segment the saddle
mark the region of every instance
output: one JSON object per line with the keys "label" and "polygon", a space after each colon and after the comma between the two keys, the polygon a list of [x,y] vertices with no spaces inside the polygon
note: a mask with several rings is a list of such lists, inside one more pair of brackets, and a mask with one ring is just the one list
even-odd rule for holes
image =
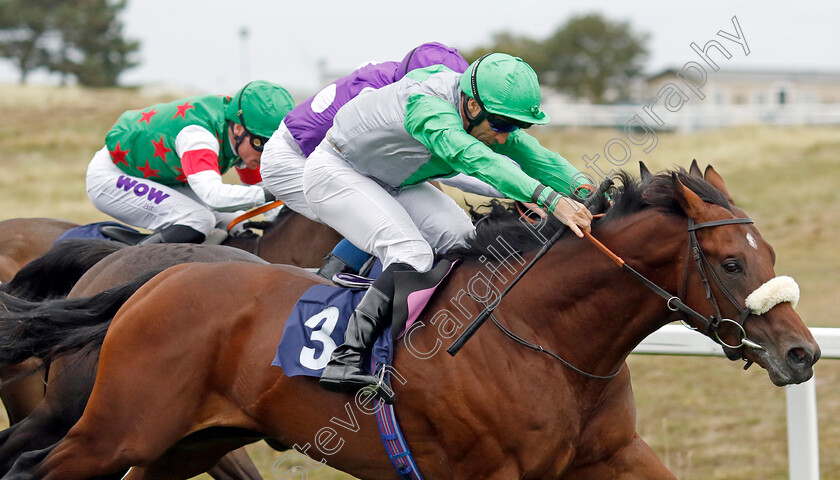
{"label": "saddle", "polygon": [[[422,273],[410,271],[395,272],[395,292],[393,303],[391,328],[394,341],[404,334],[418,316],[436,288],[454,267],[453,261],[445,260],[440,260],[430,271]],[[370,287],[381,272],[381,263],[377,262],[371,267],[368,276],[345,273],[339,273],[332,276],[332,281],[337,285],[344,288],[365,290]]]}
{"label": "saddle", "polygon": [[105,238],[129,245],[135,245],[150,235],[141,232],[131,227],[119,224],[110,223],[110,224],[99,225],[98,230]]}
{"label": "saddle", "polygon": [[[287,321],[272,365],[280,366],[287,376],[303,375],[319,377],[333,349],[344,341],[344,333],[350,316],[373,279],[364,277],[354,276],[360,285],[349,288],[335,285],[315,285],[305,292],[295,305]],[[419,316],[437,288],[451,271],[454,265],[450,260],[440,260],[433,269],[426,273],[408,272],[395,272],[395,293],[391,325],[385,330],[373,349],[373,356],[380,365],[391,365],[393,350],[393,342],[405,334]]]}
{"label": "saddle", "polygon": [[[151,234],[144,233],[129,226],[114,222],[100,222],[74,228],[67,232],[69,235],[60,237],[59,240],[67,238],[100,238],[119,242],[131,246],[136,245]],[[227,237],[227,232],[220,229],[214,229],[207,236],[203,244],[208,245],[217,245],[222,243]]]}

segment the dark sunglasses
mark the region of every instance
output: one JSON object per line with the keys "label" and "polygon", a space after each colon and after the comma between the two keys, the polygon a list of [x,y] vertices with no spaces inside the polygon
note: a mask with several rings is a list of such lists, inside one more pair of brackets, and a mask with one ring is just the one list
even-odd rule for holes
{"label": "dark sunglasses", "polygon": [[249,136],[250,144],[254,150],[259,152],[263,152],[264,147],[268,139],[264,137],[258,136],[248,132]]}
{"label": "dark sunglasses", "polygon": [[[242,99],[248,86],[252,83],[250,81],[241,91],[238,101],[238,110],[237,114],[240,120],[241,125],[249,136],[250,144],[255,151],[262,152],[265,144],[268,140],[267,138],[255,135],[249,131],[245,123],[241,103],[242,105]],[[238,138],[236,145],[237,149],[241,141]]]}
{"label": "dark sunglasses", "polygon": [[529,128],[531,124],[492,114],[488,114],[487,119],[490,126],[493,130],[499,133],[510,133],[520,128],[525,129]]}

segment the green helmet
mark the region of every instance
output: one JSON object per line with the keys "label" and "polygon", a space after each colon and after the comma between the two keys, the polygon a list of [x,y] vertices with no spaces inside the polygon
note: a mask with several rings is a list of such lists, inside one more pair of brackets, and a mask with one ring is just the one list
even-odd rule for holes
{"label": "green helmet", "polygon": [[286,114],[294,108],[295,103],[288,91],[279,85],[262,80],[250,82],[243,87],[230,99],[225,111],[225,116],[228,121],[241,125],[254,136],[262,137],[264,139],[270,138],[279,126]]}
{"label": "green helmet", "polygon": [[533,69],[520,58],[501,53],[490,53],[472,63],[460,79],[461,90],[469,97],[475,99],[482,108],[491,114],[502,116],[527,124],[547,124],[550,119],[540,108],[541,94],[537,76]]}

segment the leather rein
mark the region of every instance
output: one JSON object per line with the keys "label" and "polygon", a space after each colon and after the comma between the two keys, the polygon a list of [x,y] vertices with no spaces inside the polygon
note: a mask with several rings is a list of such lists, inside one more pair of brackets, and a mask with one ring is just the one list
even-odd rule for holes
{"label": "leather rein", "polygon": [[[724,219],[700,223],[696,223],[689,217],[687,231],[689,236],[684,279],[678,296],[673,295],[631,267],[626,262],[595,238],[588,232],[583,232],[585,237],[596,247],[619,266],[632,274],[644,285],[665,300],[668,309],[675,312],[679,311],[694,319],[709,332],[714,334],[713,340],[726,347],[733,349],[745,347],[764,350],[759,344],[748,339],[743,324],[751,313],[750,309],[741,307],[716,273],[702,251],[696,235],[696,230],[726,225],[755,223],[749,218]],[[622,371],[623,364],[614,372],[608,375],[597,375],[581,370],[559,356],[538,345],[526,341],[502,325],[491,313],[501,301],[501,297],[489,305],[458,339],[449,347],[448,352],[454,356],[480,325],[478,321],[490,317],[505,335],[524,346],[549,355],[583,376],[593,379],[606,380],[614,378]],[[713,306],[715,314],[707,318],[683,302],[692,257],[695,262],[705,289],[707,298]],[[711,289],[709,275],[739,313],[739,321],[723,318],[716,298]],[[732,323],[741,330],[739,345],[730,345],[721,340],[718,331],[723,323]],[[503,293],[502,297],[533,264],[533,260]],[[746,369],[752,363],[747,360]],[[683,322],[688,328],[697,329],[689,326]]]}
{"label": "leather rein", "polygon": [[[725,219],[699,223],[695,223],[693,219],[689,217],[687,231],[689,236],[684,279],[678,296],[672,295],[631,267],[596,239],[589,232],[584,232],[585,237],[621,267],[631,273],[642,283],[655,293],[664,299],[669,310],[681,312],[694,319],[714,336],[713,340],[725,347],[737,349],[745,346],[756,349],[764,349],[760,345],[748,339],[743,324],[752,312],[749,308],[741,307],[729,290],[715,272],[702,250],[695,232],[700,229],[735,224],[751,224],[755,222],[750,218],[741,218]],[[715,313],[707,318],[684,303],[685,292],[690,263],[693,258],[705,289],[707,299],[712,304]],[[739,313],[738,321],[723,318],[716,298],[712,293],[709,277],[711,277],[730,303]],[[719,335],[719,327],[725,323],[735,324],[741,332],[739,344],[731,345],[724,342]]]}

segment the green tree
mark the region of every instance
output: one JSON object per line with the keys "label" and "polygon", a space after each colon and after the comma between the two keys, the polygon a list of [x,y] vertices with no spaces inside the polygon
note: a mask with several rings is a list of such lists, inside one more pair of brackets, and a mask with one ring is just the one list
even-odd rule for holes
{"label": "green tree", "polygon": [[492,47],[483,47],[467,52],[468,58],[492,51],[498,51],[521,57],[529,63],[538,74],[542,83],[580,98],[586,98],[595,103],[602,103],[609,97],[619,100],[628,97],[631,81],[642,74],[644,63],[648,55],[647,45],[648,35],[634,32],[629,22],[611,21],[598,14],[592,13],[571,18],[546,39],[541,41],[504,33],[493,35]]}
{"label": "green tree", "polygon": [[125,39],[122,32],[123,26],[117,16],[125,8],[126,0],[77,0],[69,5],[63,5],[57,13],[59,29],[63,40],[61,49],[52,52],[49,64],[51,70],[67,75],[74,75],[81,85],[96,87],[117,85],[118,75],[125,70],[137,65],[134,56],[139,48],[139,42]]}
{"label": "green tree", "polygon": [[33,69],[42,67],[62,75],[63,82],[69,76],[74,76],[81,85],[98,87],[116,85],[121,72],[136,65],[134,56],[139,48],[139,42],[123,39],[122,25],[117,15],[125,8],[126,0],[77,0],[70,2],[62,2],[54,0],[0,0],[0,51],[0,55],[16,61],[21,73],[21,83],[25,83],[27,74]]}
{"label": "green tree", "polygon": [[641,75],[648,52],[646,46],[648,35],[635,33],[628,22],[610,21],[598,14],[589,14],[571,19],[544,43],[547,53],[547,63],[538,66],[548,75],[546,79],[549,85],[577,96],[588,98],[594,103],[602,103],[608,90],[614,90],[619,98],[626,98],[632,79]]}
{"label": "green tree", "polygon": [[491,46],[485,47],[481,47],[463,52],[464,56],[470,63],[487,53],[498,52],[506,53],[514,56],[522,58],[532,65],[545,63],[545,48],[539,41],[523,36],[518,36],[508,32],[500,32],[492,35]]}
{"label": "green tree", "polygon": [[19,79],[21,84],[25,83],[30,72],[44,65],[47,57],[46,53],[50,43],[56,43],[56,34],[52,20],[48,12],[52,12],[59,6],[60,2],[56,0],[0,0],[0,57],[10,59],[18,69],[20,74]]}

